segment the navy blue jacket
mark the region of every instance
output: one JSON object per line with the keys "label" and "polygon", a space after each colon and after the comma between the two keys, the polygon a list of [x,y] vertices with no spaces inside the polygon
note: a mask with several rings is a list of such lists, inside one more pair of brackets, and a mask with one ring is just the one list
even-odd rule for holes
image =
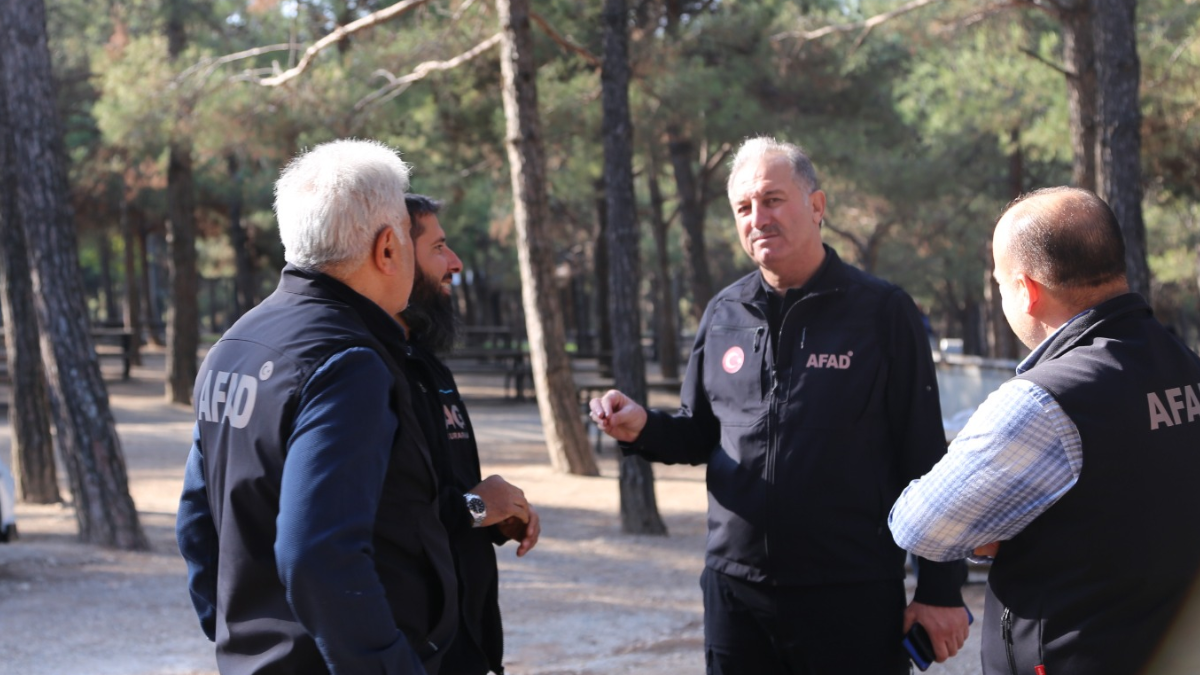
{"label": "navy blue jacket", "polygon": [[334,279],[287,266],[277,291],[237,322],[209,352],[200,369],[195,391],[197,421],[177,523],[178,542],[189,567],[189,586],[204,632],[217,643],[217,661],[222,673],[433,673],[456,628],[456,586],[446,533],[438,517],[436,473],[418,423],[412,415],[409,386],[397,364],[404,338],[398,324],[375,304]]}
{"label": "navy blue jacket", "polygon": [[[902,290],[843,263],[828,246],[826,261],[784,316],[776,339],[768,337],[768,289],[757,270],[726,288],[711,301],[701,321],[681,392],[681,409],[673,415],[652,410],[642,435],[625,449],[658,462],[708,464],[709,522],[706,566],[745,580],[781,585],[833,584],[903,579],[905,554],[894,542],[886,523],[889,509],[907,483],[925,473],[945,452],[936,378],[926,333],[912,299]],[[941,563],[921,561],[917,600],[931,605],[961,606],[961,586],[965,578],[965,562]]]}
{"label": "navy blue jacket", "polygon": [[983,649],[985,674],[1029,673],[1040,664],[1052,675],[1134,675],[1145,667],[1200,573],[1200,502],[1195,491],[1200,474],[1200,359],[1163,328],[1140,295],[1131,293],[1113,298],[1087,311],[1055,336],[1036,364],[1019,378],[1034,382],[1050,393],[1077,427],[1082,444],[1082,468],[1077,482],[1065,495],[1014,538],[1002,543],[990,574]]}

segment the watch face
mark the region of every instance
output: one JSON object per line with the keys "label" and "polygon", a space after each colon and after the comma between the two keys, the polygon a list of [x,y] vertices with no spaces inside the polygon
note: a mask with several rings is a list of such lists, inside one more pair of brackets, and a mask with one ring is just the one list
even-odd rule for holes
{"label": "watch face", "polygon": [[482,524],[486,517],[486,505],[483,499],[477,495],[468,493],[464,495],[467,507],[471,515],[474,522],[474,526],[478,527]]}

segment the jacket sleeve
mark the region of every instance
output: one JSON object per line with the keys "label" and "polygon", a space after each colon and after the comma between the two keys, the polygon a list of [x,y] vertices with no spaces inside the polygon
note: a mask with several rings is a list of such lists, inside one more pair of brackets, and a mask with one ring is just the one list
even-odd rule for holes
{"label": "jacket sleeve", "polygon": [[[887,407],[893,443],[898,448],[900,472],[896,495],[910,482],[928,472],[946,452],[946,446],[941,414],[936,373],[926,330],[914,303],[907,293],[897,289],[887,299],[884,312],[888,325],[886,345],[890,348],[890,372],[887,385]],[[966,581],[967,571],[965,561],[937,562],[919,559],[918,583],[913,601],[936,606],[962,606],[961,586]]]}
{"label": "jacket sleeve", "polygon": [[423,675],[424,669],[395,622],[374,564],[373,531],[395,435],[401,433],[391,394],[392,379],[380,357],[370,349],[351,348],[330,358],[304,386],[288,446],[280,489],[275,550],[278,575],[286,590],[287,599],[298,621],[313,637],[331,673],[387,673]]}
{"label": "jacket sleeve", "polygon": [[183,488],[177,515],[176,532],[179,549],[187,564],[189,592],[203,631],[210,641],[215,640],[216,594],[218,552],[218,537],[209,503],[203,465],[203,456],[198,424],[193,430],[193,443],[186,463]]}
{"label": "jacket sleeve", "polygon": [[703,383],[705,339],[711,322],[712,306],[711,302],[700,323],[680,392],[681,407],[674,413],[649,409],[647,423],[638,438],[630,443],[621,443],[620,447],[625,454],[637,454],[649,460],[672,464],[684,463],[694,465],[707,463],[715,446],[720,443],[720,425],[713,412]]}

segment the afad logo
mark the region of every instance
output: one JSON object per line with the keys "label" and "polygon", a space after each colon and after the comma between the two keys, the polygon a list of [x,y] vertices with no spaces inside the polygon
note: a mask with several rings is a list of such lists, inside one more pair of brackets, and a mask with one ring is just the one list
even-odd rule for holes
{"label": "afad logo", "polygon": [[808,359],[806,367],[811,368],[823,368],[846,369],[850,368],[853,351],[850,351],[844,354],[811,354]]}
{"label": "afad logo", "polygon": [[273,373],[273,362],[267,361],[262,365],[257,376],[221,371],[207,371],[199,394],[199,399],[196,406],[198,420],[220,423],[227,421],[231,427],[240,429],[246,427],[250,421],[256,400],[258,380],[268,380]]}
{"label": "afad logo", "polygon": [[733,346],[726,351],[721,361],[723,369],[730,374],[736,373],[743,367],[745,360],[744,350],[738,346]]}

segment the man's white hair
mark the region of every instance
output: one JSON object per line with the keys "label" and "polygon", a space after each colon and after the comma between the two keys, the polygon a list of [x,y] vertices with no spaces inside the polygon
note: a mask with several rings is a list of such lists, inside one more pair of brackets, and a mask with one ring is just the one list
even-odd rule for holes
{"label": "man's white hair", "polygon": [[734,178],[740,168],[748,162],[776,156],[785,158],[791,166],[794,181],[803,189],[810,193],[820,189],[820,183],[811,160],[802,147],[766,136],[759,136],[748,139],[740,146],[731,162],[731,167],[727,186],[727,190],[732,187]]}
{"label": "man's white hair", "polygon": [[338,140],[319,145],[293,159],[282,172],[275,186],[275,211],[287,262],[304,269],[323,271],[333,266],[348,264],[347,272],[357,268],[371,249],[376,236],[385,226],[393,227],[402,244],[407,244],[408,234],[405,195],[409,187],[410,166],[400,159],[396,151],[375,140]]}

